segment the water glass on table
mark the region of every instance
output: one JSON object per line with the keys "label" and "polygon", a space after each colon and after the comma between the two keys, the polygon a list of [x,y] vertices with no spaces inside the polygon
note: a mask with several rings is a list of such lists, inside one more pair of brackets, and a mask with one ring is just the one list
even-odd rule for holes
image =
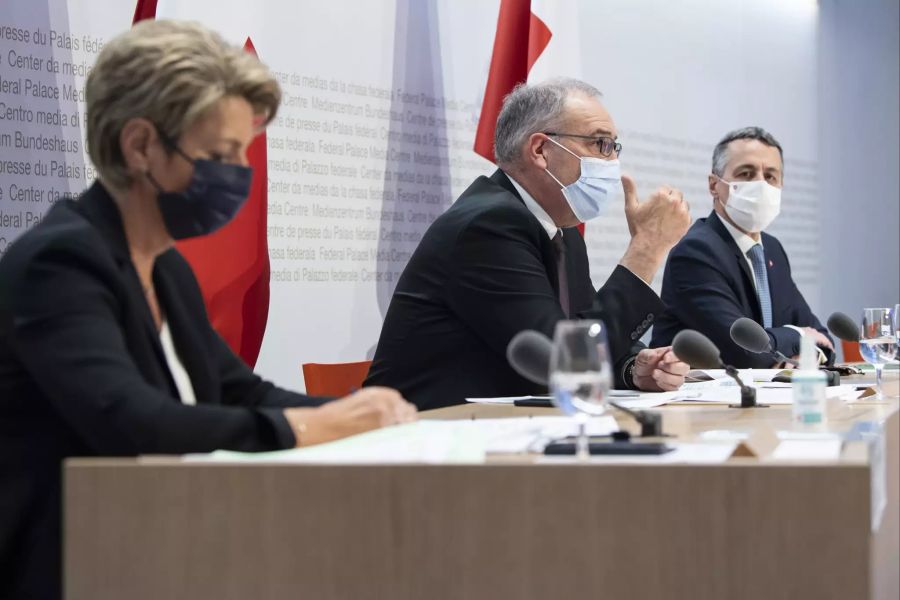
{"label": "water glass on table", "polygon": [[896,360],[898,341],[896,333],[894,313],[896,309],[886,308],[866,308],[863,312],[860,335],[860,353],[865,360],[874,366],[876,374],[876,399],[884,399],[882,380],[884,364]]}
{"label": "water glass on table", "polygon": [[575,321],[560,321],[556,326],[550,368],[550,390],[555,404],[565,413],[576,418],[578,429],[576,445],[576,455],[581,461],[589,458],[589,441],[586,430],[589,417],[602,415],[607,409],[608,396],[612,381],[612,369],[605,324],[595,320],[579,320]]}

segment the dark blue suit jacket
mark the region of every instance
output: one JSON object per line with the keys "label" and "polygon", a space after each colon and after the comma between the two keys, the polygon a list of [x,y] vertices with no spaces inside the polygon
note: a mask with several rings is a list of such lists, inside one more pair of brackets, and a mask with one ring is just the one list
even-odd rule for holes
{"label": "dark blue suit jacket", "polygon": [[[750,317],[762,325],[762,317],[751,270],[738,246],[716,213],[712,212],[706,219],[699,219],[670,253],[665,269],[661,298],[666,305],[666,311],[655,322],[651,346],[670,345],[677,332],[687,328],[694,329],[706,335],[719,347],[724,362],[741,368],[767,368],[776,362],[772,355],[748,353],[730,339],[730,327],[738,317]],[[767,329],[774,348],[790,357],[799,354],[800,334],[786,325],[813,327],[828,336],[827,331],[813,313],[792,279],[789,261],[783,247],[775,237],[763,232],[762,237],[772,304],[773,327]],[[833,354],[825,348],[830,360]]]}

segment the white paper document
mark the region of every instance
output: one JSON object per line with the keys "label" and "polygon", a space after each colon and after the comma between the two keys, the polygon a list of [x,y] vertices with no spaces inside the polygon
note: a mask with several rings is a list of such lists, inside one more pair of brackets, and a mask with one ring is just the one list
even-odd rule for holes
{"label": "white paper document", "polygon": [[[576,434],[577,428],[574,418],[559,416],[541,416],[497,419],[455,420],[423,420],[413,423],[381,429],[325,444],[304,448],[262,453],[246,453],[227,451],[218,451],[208,454],[187,455],[182,459],[189,462],[220,462],[356,464],[438,463],[442,464],[483,462],[487,453],[522,453],[530,451],[541,451],[549,441]],[[591,417],[586,428],[589,435],[608,435],[619,429],[612,416]]]}
{"label": "white paper document", "polygon": [[[479,419],[467,422],[479,431],[485,441],[485,453],[505,453],[542,452],[544,446],[551,441],[577,434],[577,424],[573,418],[558,416],[542,416],[527,418]],[[589,436],[602,436],[609,435],[619,429],[615,419],[608,415],[593,417],[587,422],[586,431]]]}
{"label": "white paper document", "polygon": [[780,442],[770,457],[771,460],[780,461],[792,461],[796,460],[803,461],[834,461],[840,457],[842,443],[841,439],[787,439]]}
{"label": "white paper document", "polygon": [[[784,369],[739,369],[739,376],[746,382],[771,382],[775,376],[782,372]],[[689,371],[686,380],[691,381],[727,380],[735,384],[732,378],[728,377],[724,369],[696,369]]]}
{"label": "white paper document", "polygon": [[[756,399],[758,404],[781,405],[789,405],[793,403],[793,392],[790,384],[770,383],[759,383],[752,385],[756,390]],[[736,385],[726,387],[713,387],[696,390],[691,390],[696,392],[694,396],[678,399],[690,402],[703,402],[727,404],[740,404],[740,390]],[[840,398],[851,399],[858,396],[854,385],[841,385],[826,388],[826,398]],[[670,403],[678,403],[674,399]]]}
{"label": "white paper document", "polygon": [[485,443],[473,428],[453,425],[471,421],[450,421],[424,420],[413,423],[383,428],[328,443],[302,448],[260,453],[246,453],[220,450],[207,454],[184,455],[183,460],[190,462],[294,463],[350,464],[419,463],[475,463],[484,461]]}

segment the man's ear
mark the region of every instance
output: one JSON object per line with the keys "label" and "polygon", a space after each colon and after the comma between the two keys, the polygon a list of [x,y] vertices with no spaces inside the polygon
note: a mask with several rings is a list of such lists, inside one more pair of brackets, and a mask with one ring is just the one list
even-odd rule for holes
{"label": "man's ear", "polygon": [[714,202],[719,201],[718,191],[716,190],[716,186],[719,180],[715,175],[711,174],[708,177],[708,188]]}
{"label": "man's ear", "polygon": [[134,118],[126,122],[119,135],[119,143],[125,165],[130,173],[145,173],[149,170],[150,157],[154,143],[158,138],[156,130],[149,120],[141,118]]}
{"label": "man's ear", "polygon": [[525,150],[526,154],[526,161],[542,170],[547,169],[547,161],[544,153],[546,148],[547,136],[541,133],[533,133],[528,139]]}

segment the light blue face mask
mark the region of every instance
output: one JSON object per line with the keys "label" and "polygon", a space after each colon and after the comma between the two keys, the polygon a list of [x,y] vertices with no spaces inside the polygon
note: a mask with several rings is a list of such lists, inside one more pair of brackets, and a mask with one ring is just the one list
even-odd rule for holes
{"label": "light blue face mask", "polygon": [[579,179],[567,186],[563,185],[548,169],[544,170],[560,185],[563,194],[575,216],[583,223],[598,217],[605,213],[612,199],[613,194],[621,187],[621,171],[618,159],[608,160],[592,157],[581,157],[550,137],[552,142],[565,150],[580,160],[581,173]]}

